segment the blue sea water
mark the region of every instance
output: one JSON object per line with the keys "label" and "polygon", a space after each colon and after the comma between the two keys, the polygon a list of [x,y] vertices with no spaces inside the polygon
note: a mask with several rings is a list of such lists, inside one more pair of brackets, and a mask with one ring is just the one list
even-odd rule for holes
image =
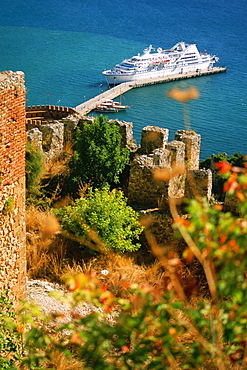
{"label": "blue sea water", "polygon": [[175,0],[171,1],[145,0],[93,0],[12,0],[12,2],[2,0],[0,11],[0,70],[22,70],[25,74],[27,93],[27,105],[42,104],[64,105],[73,107],[95,96],[108,88],[101,71],[113,67],[116,63],[141,51],[150,44],[156,47],[169,48],[182,39],[189,43],[194,41],[201,52],[206,49],[209,53],[218,55],[220,59],[218,65],[228,67],[227,73],[134,89],[124,95],[125,102],[133,107],[129,110],[110,115],[110,117],[133,122],[135,140],[139,143],[142,128],[147,125],[155,125],[169,129],[171,141],[177,129],[184,129],[183,108],[180,103],[167,98],[167,92],[175,86],[185,88],[192,85],[197,87],[200,93],[200,99],[191,101],[189,105],[190,127],[202,136],[201,159],[223,151],[230,155],[236,152],[247,154],[247,46],[246,0]]}

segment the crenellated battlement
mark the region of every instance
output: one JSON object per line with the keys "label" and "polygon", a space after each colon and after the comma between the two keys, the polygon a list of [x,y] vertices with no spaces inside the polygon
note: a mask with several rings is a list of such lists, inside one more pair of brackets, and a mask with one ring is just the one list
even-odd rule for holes
{"label": "crenellated battlement", "polygon": [[[193,192],[193,187],[196,182],[196,191],[210,199],[212,187],[212,175],[210,171],[199,170],[199,164],[201,136],[192,131],[190,132],[183,130],[176,131],[175,140],[168,142],[169,131],[155,126],[148,126],[143,128],[141,142],[141,146],[137,151],[134,159],[130,165],[130,169],[128,193],[129,204],[135,208],[150,209],[155,208],[159,208],[161,203],[163,204],[168,202],[169,198],[177,198],[182,199],[185,197],[192,197],[196,195]],[[185,167],[186,171],[184,174],[177,174],[166,181],[162,180],[157,180],[153,177],[155,169],[171,171],[178,164]],[[193,184],[189,180],[193,177]]]}
{"label": "crenellated battlement", "polygon": [[[169,142],[169,129],[153,126],[147,126],[142,129],[141,142],[140,147],[135,146],[133,136],[133,124],[129,122],[114,120],[110,120],[110,122],[116,122],[119,126],[119,130],[122,136],[122,147],[128,146],[132,152],[132,157],[128,182],[128,196],[129,204],[135,208],[139,209],[156,208],[162,203],[168,202],[169,198],[176,198],[193,197],[193,186],[190,179],[194,178],[193,183],[196,184],[197,192],[210,199],[212,188],[212,176],[210,172],[199,170],[201,136],[193,131],[179,130],[176,132],[174,140]],[[46,154],[48,160],[62,150],[65,141],[64,136],[73,136],[73,132],[79,124],[82,128],[84,123],[90,122],[94,119],[91,117],[84,117],[72,120],[73,124],[69,124],[69,119],[45,122],[41,125],[33,125],[32,129],[28,131],[28,138],[32,141],[38,139],[40,147]],[[172,168],[178,164],[184,166],[187,172],[173,177],[168,181],[158,181],[154,178],[153,173],[155,169],[166,170],[172,171]]]}

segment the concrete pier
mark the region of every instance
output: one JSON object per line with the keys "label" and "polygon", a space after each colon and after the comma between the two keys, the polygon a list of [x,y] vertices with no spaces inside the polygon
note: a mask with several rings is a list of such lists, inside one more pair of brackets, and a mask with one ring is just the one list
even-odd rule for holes
{"label": "concrete pier", "polygon": [[106,100],[107,99],[113,99],[121,95],[134,87],[130,82],[126,82],[118,85],[104,92],[85,102],[79,105],[74,108],[77,112],[83,115],[87,114],[91,111],[96,108],[96,106],[100,104]]}
{"label": "concrete pier", "polygon": [[106,91],[83,103],[79,105],[74,108],[77,112],[83,115],[87,114],[91,111],[96,108],[96,106],[100,104],[107,99],[113,99],[134,88],[142,87],[144,86],[175,81],[185,79],[192,78],[214,74],[219,73],[226,72],[228,68],[220,67],[214,67],[210,70],[206,69],[198,72],[188,72],[180,74],[175,74],[163,77],[164,78],[155,78],[155,77],[143,80],[133,81],[122,83]]}

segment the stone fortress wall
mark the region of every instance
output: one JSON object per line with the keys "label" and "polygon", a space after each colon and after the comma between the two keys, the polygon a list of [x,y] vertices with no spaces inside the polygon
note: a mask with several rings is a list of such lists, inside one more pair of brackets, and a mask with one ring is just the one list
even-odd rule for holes
{"label": "stone fortress wall", "polygon": [[[192,131],[178,130],[173,141],[168,142],[168,130],[153,126],[146,126],[142,131],[141,146],[131,164],[129,180],[128,194],[129,204],[136,208],[149,209],[156,208],[160,208],[161,204],[167,203],[170,198],[183,199],[184,197],[188,198],[195,197],[194,188],[201,196],[205,196],[210,199],[212,191],[212,176],[211,171],[205,170],[199,170],[199,161],[201,136]],[[159,170],[160,173],[165,170],[168,175],[174,173],[176,166],[178,173],[166,181],[154,179],[154,170]],[[183,167],[185,169],[184,173],[180,172]]]}
{"label": "stone fortress wall", "polygon": [[[138,149],[134,143],[133,134],[133,124],[129,122],[115,120],[119,126],[122,137],[122,145],[130,148],[132,152],[132,160],[130,164],[130,172],[128,182],[128,196],[129,204],[137,209],[147,209],[159,207],[160,203],[171,198],[176,198],[191,197],[195,196],[195,191],[201,195],[210,199],[212,192],[212,174],[210,170],[199,170],[200,148],[201,136],[192,131],[178,130],[173,141],[169,142],[169,130],[154,126],[143,127],[141,139],[141,144]],[[60,152],[65,146],[66,142],[71,138],[76,127],[86,122],[90,122],[94,119],[91,117],[81,117],[73,115],[60,120],[48,120],[38,123],[29,121],[27,135],[29,141],[35,142],[46,155],[48,160]],[[158,181],[154,179],[153,172],[156,169],[163,169],[171,171],[175,164],[185,165],[186,171],[183,175],[178,175],[172,178],[168,181]]]}
{"label": "stone fortress wall", "polygon": [[0,284],[1,290],[8,290],[14,299],[23,298],[26,282],[26,264],[25,241],[25,154],[26,132],[26,114],[25,110],[26,94],[24,83],[24,74],[21,72],[14,72],[9,71],[0,73]]}

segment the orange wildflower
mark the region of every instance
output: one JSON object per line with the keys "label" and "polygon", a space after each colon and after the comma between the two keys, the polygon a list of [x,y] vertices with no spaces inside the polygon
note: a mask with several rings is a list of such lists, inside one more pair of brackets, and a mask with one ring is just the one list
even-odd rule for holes
{"label": "orange wildflower", "polygon": [[217,211],[221,211],[223,208],[223,206],[219,204],[215,204],[214,207]]}
{"label": "orange wildflower", "polygon": [[224,244],[226,241],[228,236],[224,234],[220,235],[220,238],[219,239],[221,244]]}
{"label": "orange wildflower", "polygon": [[236,194],[237,198],[242,202],[246,201],[245,200],[245,197],[243,193],[243,192],[238,191]]}
{"label": "orange wildflower", "polygon": [[88,287],[88,279],[86,275],[82,273],[78,274],[75,274],[69,277],[68,282],[67,280],[68,290],[72,292],[83,288],[87,289]]}
{"label": "orange wildflower", "polygon": [[227,181],[224,186],[224,191],[227,192],[229,191],[234,192],[239,186],[239,185],[236,180],[237,180],[238,176],[237,173],[232,173]]}
{"label": "orange wildflower", "polygon": [[200,95],[199,92],[196,87],[192,86],[190,88],[186,90],[182,90],[177,88],[172,89],[168,94],[168,96],[174,99],[183,103],[185,103],[189,101],[190,100],[199,98]]}
{"label": "orange wildflower", "polygon": [[73,334],[70,340],[71,343],[77,343],[80,338],[79,332],[78,334],[77,332]]}
{"label": "orange wildflower", "polygon": [[188,264],[192,263],[193,259],[194,259],[194,255],[190,248],[186,248],[183,253],[183,256],[187,264],[188,262]]}
{"label": "orange wildflower", "polygon": [[232,166],[226,161],[221,161],[223,162],[219,162],[215,164],[215,166],[218,170],[219,168],[219,173],[223,174],[229,172],[232,168]]}
{"label": "orange wildflower", "polygon": [[131,284],[129,282],[123,281],[122,284],[123,287],[128,288],[129,288]]}
{"label": "orange wildflower", "polygon": [[173,336],[175,336],[177,333],[175,328],[174,327],[170,327],[172,328],[169,328],[169,334]]}
{"label": "orange wildflower", "polygon": [[122,350],[124,353],[128,353],[130,350],[131,349],[127,346],[122,346]]}
{"label": "orange wildflower", "polygon": [[23,332],[25,326],[23,324],[19,324],[18,326],[17,324],[17,330],[19,333]]}
{"label": "orange wildflower", "polygon": [[167,181],[179,175],[181,175],[185,173],[185,166],[182,164],[175,164],[177,165],[173,165],[172,169],[158,169],[158,168],[153,170],[153,173],[154,179],[159,180]]}
{"label": "orange wildflower", "polygon": [[228,243],[231,248],[234,252],[239,253],[240,251],[239,247],[236,241],[234,240],[230,240],[229,243]]}
{"label": "orange wildflower", "polygon": [[143,293],[149,293],[151,291],[151,287],[147,284],[143,285],[141,289]]}

